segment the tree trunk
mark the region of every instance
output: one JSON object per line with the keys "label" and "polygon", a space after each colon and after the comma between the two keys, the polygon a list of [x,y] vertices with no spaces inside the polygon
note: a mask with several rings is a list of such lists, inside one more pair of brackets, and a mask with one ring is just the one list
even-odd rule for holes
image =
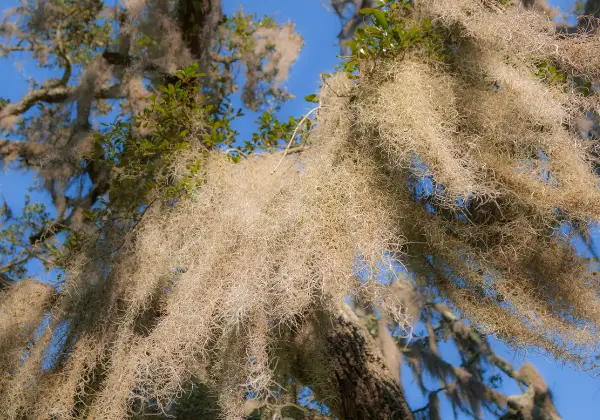
{"label": "tree trunk", "polygon": [[180,0],[177,4],[177,16],[179,28],[184,41],[189,49],[192,55],[197,61],[202,72],[208,73],[211,60],[210,53],[213,44],[222,18],[222,13],[221,0]]}
{"label": "tree trunk", "polygon": [[[376,419],[395,419],[404,420],[413,418],[401,388],[394,375],[388,368],[374,339],[351,311],[347,310],[333,316],[321,314],[313,322],[309,322],[296,336],[297,356],[294,366],[294,375],[298,381],[310,387],[320,401],[324,401],[335,416],[343,420]],[[323,377],[315,378],[315,372],[320,370]]]}

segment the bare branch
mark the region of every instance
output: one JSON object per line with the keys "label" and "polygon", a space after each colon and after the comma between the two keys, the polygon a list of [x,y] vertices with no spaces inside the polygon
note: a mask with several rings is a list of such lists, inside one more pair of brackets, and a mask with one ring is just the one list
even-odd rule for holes
{"label": "bare branch", "polygon": [[18,257],[12,260],[7,264],[3,266],[0,266],[0,273],[4,273],[8,272],[15,267],[28,261],[32,256],[32,255],[27,252],[24,252]]}
{"label": "bare branch", "polygon": [[299,129],[304,122],[307,121],[311,114],[321,108],[321,104],[318,104],[320,105],[310,110],[300,121],[296,127],[284,152],[279,162],[270,174],[274,174],[279,167],[283,161],[285,157],[289,152],[292,144],[293,144],[294,140]]}

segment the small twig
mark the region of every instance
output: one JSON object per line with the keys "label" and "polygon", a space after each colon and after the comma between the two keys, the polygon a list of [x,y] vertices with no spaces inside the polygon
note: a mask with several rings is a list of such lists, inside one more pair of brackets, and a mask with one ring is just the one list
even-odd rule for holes
{"label": "small twig", "polygon": [[281,164],[288,153],[299,129],[312,113],[318,110],[321,106],[320,104],[316,107],[311,110],[301,119],[299,123],[296,127],[284,152],[280,160],[277,165],[273,170],[270,175],[274,174]]}
{"label": "small twig", "polygon": [[6,273],[10,271],[13,268],[19,265],[28,261],[32,256],[31,254],[24,252],[23,254],[16,259],[5,265],[0,267],[0,273]]}
{"label": "small twig", "polygon": [[[427,390],[429,395],[433,394],[437,394],[441,392],[445,392],[449,389],[454,386],[456,386],[457,382],[453,380],[453,382],[446,386],[440,388],[433,391],[431,391]],[[418,409],[412,410],[413,415],[414,414],[427,411],[430,407],[430,403],[429,403],[424,406]]]}
{"label": "small twig", "polygon": [[311,147],[307,146],[297,146],[299,147],[294,147],[289,149],[287,152],[287,154],[289,154],[300,153],[309,149]]}
{"label": "small twig", "polygon": [[230,148],[224,151],[225,154],[228,154],[233,152],[237,153],[242,156],[246,159],[248,159],[248,158],[247,154],[246,154],[240,150],[236,148]]}
{"label": "small twig", "polygon": [[327,13],[335,13],[335,11],[328,6],[324,1],[320,1],[320,5],[325,9]]}

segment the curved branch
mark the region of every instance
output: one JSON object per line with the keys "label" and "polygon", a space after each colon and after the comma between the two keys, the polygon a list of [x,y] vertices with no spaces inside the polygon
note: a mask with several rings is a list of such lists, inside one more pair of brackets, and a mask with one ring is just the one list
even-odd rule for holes
{"label": "curved branch", "polygon": [[43,154],[47,153],[52,148],[44,144],[27,141],[13,141],[6,139],[0,139],[0,156],[6,160],[10,160],[18,158],[22,159],[25,164],[29,164],[33,159]]}
{"label": "curved branch", "polygon": [[58,86],[54,87],[44,87],[30,91],[17,103],[7,105],[0,110],[0,121],[8,117],[19,115],[26,112],[37,104],[42,102],[51,103],[60,103],[65,101],[75,92],[75,87],[71,86]]}
{"label": "curved branch", "polygon": [[465,339],[473,343],[486,358],[508,376],[522,383],[527,386],[531,385],[510,363],[500,357],[494,352],[486,341],[474,330],[466,325],[446,306],[440,303],[435,303],[434,307],[442,316],[445,321],[457,327],[453,329]]}
{"label": "curved branch", "polygon": [[[321,103],[317,106],[304,115],[298,124],[293,132],[291,137],[287,145],[281,158],[276,167],[272,170],[271,175],[275,173],[285,158],[286,154],[290,153],[291,146],[293,143],[297,133],[299,129],[305,121],[307,121],[312,113],[318,111],[321,107]],[[297,149],[299,148],[294,148]]]}
{"label": "curved branch", "polygon": [[[76,86],[61,86],[44,87],[30,91],[17,103],[7,105],[0,110],[0,121],[6,118],[23,114],[36,105],[43,102],[52,104],[65,102],[70,99],[76,90]],[[115,84],[102,87],[95,95],[93,99],[119,99],[125,96],[121,84]]]}

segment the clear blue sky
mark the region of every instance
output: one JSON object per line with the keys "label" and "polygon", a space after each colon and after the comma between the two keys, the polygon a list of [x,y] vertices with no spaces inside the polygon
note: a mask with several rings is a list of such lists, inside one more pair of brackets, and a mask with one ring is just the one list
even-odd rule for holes
{"label": "clear blue sky", "polygon": [[[279,22],[294,21],[298,32],[304,37],[305,47],[290,75],[287,85],[289,91],[298,98],[285,106],[281,112],[282,116],[292,115],[298,116],[310,109],[310,105],[301,98],[316,91],[319,85],[319,73],[332,71],[337,61],[336,54],[340,51],[336,41],[339,24],[336,17],[326,11],[320,0],[224,0],[225,13],[232,13],[241,3],[246,11],[274,16]],[[600,381],[566,367],[561,367],[551,360],[530,354],[528,360],[534,363],[546,380],[554,393],[556,405],[563,418],[569,420],[600,420]],[[0,60],[0,96],[16,100],[27,91],[26,77],[40,74],[29,62],[22,62],[19,69],[12,60]],[[34,178],[28,173],[13,173],[0,173],[0,192],[17,213],[22,206],[24,194]],[[403,369],[403,378],[408,400],[412,408],[419,408],[426,403],[413,383],[409,369]],[[256,115],[249,114],[237,124],[238,130],[247,137],[252,131],[252,124]],[[502,355],[517,365],[523,360],[522,355],[516,356],[499,343],[496,347]],[[566,11],[573,7],[573,0],[550,0],[551,4],[561,6]],[[18,0],[2,0],[1,7],[8,8],[18,4]],[[443,414],[443,419],[452,419],[452,414],[446,405]],[[48,198],[41,194],[35,194],[35,198],[48,202]],[[517,393],[518,389],[513,385],[506,388],[512,392]],[[444,347],[441,351],[451,351]]]}

